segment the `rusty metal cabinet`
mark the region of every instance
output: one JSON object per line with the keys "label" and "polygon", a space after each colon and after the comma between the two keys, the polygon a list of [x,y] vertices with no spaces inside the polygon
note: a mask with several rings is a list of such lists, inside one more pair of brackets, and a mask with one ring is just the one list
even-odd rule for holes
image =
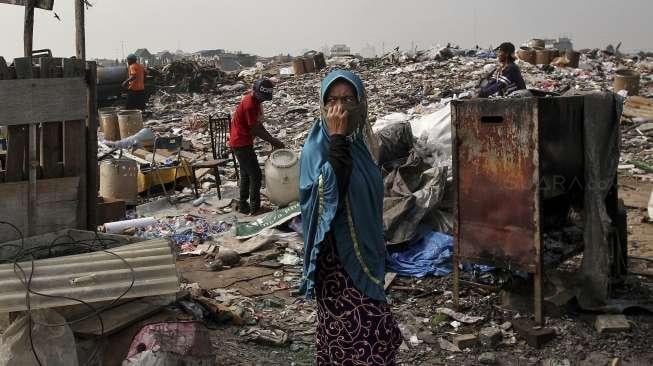
{"label": "rusty metal cabinet", "polygon": [[[595,120],[585,109],[585,96],[568,97],[511,99],[477,99],[452,102],[453,156],[454,184],[456,188],[456,202],[454,216],[454,297],[458,301],[459,262],[483,263],[510,269],[517,269],[534,274],[535,313],[537,321],[542,319],[542,241],[544,205],[547,199],[572,192],[582,203],[585,192],[587,172],[593,169],[586,169],[587,153],[585,148],[587,130]],[[614,121],[608,117],[609,124],[594,123],[601,128],[614,129]],[[614,136],[607,135],[605,141],[614,142]]]}

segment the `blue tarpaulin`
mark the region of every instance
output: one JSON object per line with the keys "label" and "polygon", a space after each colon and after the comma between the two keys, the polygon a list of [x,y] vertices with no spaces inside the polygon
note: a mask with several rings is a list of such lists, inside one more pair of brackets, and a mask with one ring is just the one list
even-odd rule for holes
{"label": "blue tarpaulin", "polygon": [[440,276],[448,275],[452,270],[453,240],[451,236],[434,231],[428,233],[419,240],[411,244],[406,251],[393,253],[389,255],[387,266],[388,270],[395,272],[400,275],[408,276],[421,277],[429,275]]}
{"label": "blue tarpaulin", "polygon": [[[439,232],[431,231],[418,240],[412,243],[406,251],[392,253],[388,256],[387,263],[387,269],[400,275],[407,276],[411,276],[420,278],[428,275],[439,276],[444,276],[449,274],[452,270],[453,242],[453,237]],[[481,272],[486,272],[494,268],[482,265],[466,265],[462,268],[466,270],[475,270]]]}

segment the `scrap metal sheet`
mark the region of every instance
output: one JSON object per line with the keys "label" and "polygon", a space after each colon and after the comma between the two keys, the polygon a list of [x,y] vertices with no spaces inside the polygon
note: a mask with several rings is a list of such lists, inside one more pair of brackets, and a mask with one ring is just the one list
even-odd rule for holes
{"label": "scrap metal sheet", "polygon": [[539,243],[538,190],[538,144],[537,105],[535,99],[512,100],[474,100],[454,103],[455,150],[454,155],[458,200],[456,221],[457,255],[463,261],[492,264],[509,268],[514,267],[531,272],[535,271]]}

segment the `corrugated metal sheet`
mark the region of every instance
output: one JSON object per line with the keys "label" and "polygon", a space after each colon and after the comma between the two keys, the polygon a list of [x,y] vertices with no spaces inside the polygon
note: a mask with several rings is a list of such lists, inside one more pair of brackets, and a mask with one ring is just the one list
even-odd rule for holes
{"label": "corrugated metal sheet", "polygon": [[[120,258],[104,252],[91,253],[53,258],[34,261],[34,269],[31,285],[31,290],[48,295],[70,297],[90,302],[109,301],[118,297],[128,289],[132,280],[132,271]],[[164,239],[157,239],[111,249],[110,252],[117,254],[133,267],[135,281],[133,287],[122,298],[133,298],[176,293],[179,289],[179,278],[176,270],[174,254],[170,242]],[[27,311],[25,286],[17,276],[22,276],[17,268],[17,275],[13,264],[0,265],[0,312]],[[31,309],[46,308],[80,304],[75,301],[30,294]],[[32,268],[32,262],[21,262],[20,264],[28,279]]]}

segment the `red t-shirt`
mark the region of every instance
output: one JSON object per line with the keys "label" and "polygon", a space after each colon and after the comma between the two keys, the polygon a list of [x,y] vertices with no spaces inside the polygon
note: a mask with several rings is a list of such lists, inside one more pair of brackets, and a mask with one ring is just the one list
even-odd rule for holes
{"label": "red t-shirt", "polygon": [[251,132],[251,127],[258,122],[259,117],[262,112],[260,103],[256,101],[251,92],[242,99],[233,116],[230,127],[229,145],[233,148],[252,146],[254,138]]}

